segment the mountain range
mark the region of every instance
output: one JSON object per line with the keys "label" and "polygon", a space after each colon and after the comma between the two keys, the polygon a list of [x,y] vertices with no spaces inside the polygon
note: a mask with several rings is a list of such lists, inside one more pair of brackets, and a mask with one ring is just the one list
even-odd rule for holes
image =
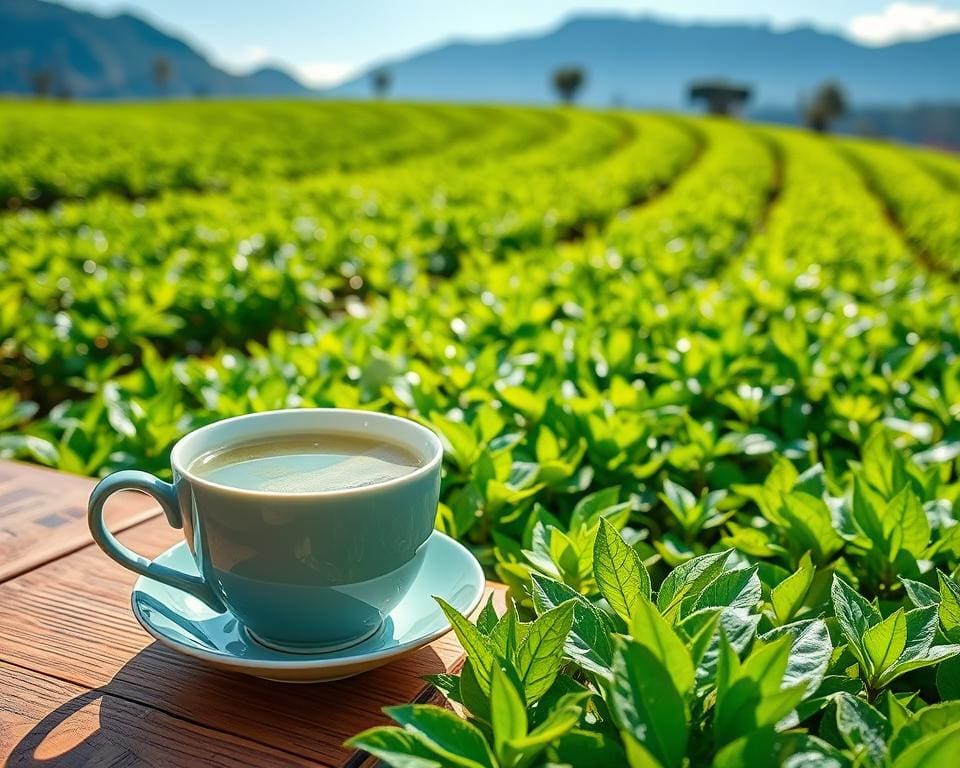
{"label": "mountain range", "polygon": [[582,66],[587,76],[579,101],[600,107],[612,104],[673,109],[687,107],[687,84],[698,78],[724,78],[751,86],[753,108],[791,108],[824,80],[839,80],[855,106],[904,106],[919,102],[960,102],[960,33],[881,47],[865,47],[834,33],[805,28],[780,31],[763,24],[678,23],[647,17],[612,15],[574,17],[549,32],[494,41],[459,41],[443,44],[403,58],[382,61],[363,74],[324,92],[313,91],[279,68],[267,68],[245,75],[232,75],[215,66],[197,49],[132,15],[100,16],[42,0],[0,0],[0,92],[28,94],[45,85],[49,93],[82,98],[115,99],[198,96],[317,96],[337,98],[362,98],[371,95],[370,71],[386,67],[392,75],[391,97],[400,99],[539,103],[554,100],[550,72],[563,65]]}
{"label": "mountain range", "polygon": [[[856,103],[904,105],[911,102],[957,100],[960,95],[960,33],[877,48],[861,46],[841,36],[806,27],[780,32],[763,25],[729,24],[681,24],[648,17],[596,16],[573,18],[548,34],[515,38],[495,43],[455,42],[400,60],[382,63],[393,75],[393,96],[406,99],[458,99],[539,102],[554,100],[548,74],[560,65],[582,65],[587,75],[580,102],[595,105],[624,104],[672,109],[686,105],[687,84],[698,78],[725,78],[752,86],[754,105],[792,105],[826,79],[838,80]],[[370,91],[367,79],[361,76],[333,90],[339,96],[358,96]]]}
{"label": "mountain range", "polygon": [[105,17],[40,0],[0,0],[0,93],[30,94],[40,91],[51,96],[91,99],[130,99],[203,96],[293,96],[311,94],[303,84],[278,68],[265,68],[240,76],[228,73],[210,63],[206,57],[185,42],[128,13]]}

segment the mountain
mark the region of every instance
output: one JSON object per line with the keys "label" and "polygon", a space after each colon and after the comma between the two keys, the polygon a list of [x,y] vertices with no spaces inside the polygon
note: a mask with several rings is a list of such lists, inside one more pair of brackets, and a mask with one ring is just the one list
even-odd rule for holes
{"label": "mountain", "polygon": [[[677,23],[645,16],[599,15],[574,17],[546,34],[519,36],[494,42],[458,41],[428,49],[412,56],[383,62],[370,70],[386,67],[392,74],[391,97],[402,99],[538,103],[555,101],[549,74],[560,65],[580,65],[588,76],[579,100],[585,104],[677,109],[689,106],[686,97],[689,82],[703,78],[723,78],[751,85],[753,112],[794,110],[798,101],[826,79],[839,80],[855,108],[883,106],[902,108],[921,102],[930,104],[960,102],[960,33],[877,48],[861,46],[837,34],[805,28],[781,31],[762,24]],[[82,98],[141,98],[203,96],[307,96],[315,93],[279,68],[268,67],[242,76],[221,71],[190,45],[129,14],[105,17],[41,0],[0,0],[0,92],[25,94],[38,91]],[[335,98],[364,98],[371,94],[369,71],[323,94]]]}
{"label": "mountain", "polygon": [[0,0],[0,92],[24,94],[42,90],[51,94],[83,98],[142,98],[200,96],[295,96],[313,93],[288,74],[276,68],[265,68],[247,75],[233,75],[214,66],[199,52],[186,43],[129,14],[105,17],[40,0]]}
{"label": "mountain", "polygon": [[[579,101],[593,105],[621,104],[663,108],[685,108],[688,83],[699,78],[724,78],[752,85],[754,106],[791,106],[825,79],[840,81],[854,103],[904,105],[917,101],[956,101],[960,95],[960,33],[877,48],[863,47],[839,35],[808,28],[779,31],[765,25],[678,23],[648,17],[604,16],[575,17],[545,35],[518,37],[496,42],[454,42],[402,59],[382,62],[373,69],[385,67],[393,73],[392,97],[405,99],[537,102],[555,101],[549,75],[557,67],[570,64],[583,66],[588,76]],[[370,94],[369,74],[363,74],[327,92],[333,97],[360,97]]]}

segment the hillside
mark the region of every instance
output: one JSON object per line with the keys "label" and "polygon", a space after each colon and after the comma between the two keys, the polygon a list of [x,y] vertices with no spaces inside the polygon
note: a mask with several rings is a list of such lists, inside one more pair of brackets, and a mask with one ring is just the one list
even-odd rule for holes
{"label": "hillside", "polygon": [[[266,69],[243,76],[232,75],[214,66],[200,53],[184,42],[129,14],[105,17],[38,0],[0,0],[0,93],[28,94],[36,90],[38,79],[42,77],[50,94],[83,98],[144,98],[219,95],[250,96],[292,96],[308,93],[308,89],[284,72],[274,69]],[[159,58],[169,63],[169,78],[162,84],[155,80],[154,67]]]}
{"label": "hillside", "polygon": [[[599,16],[574,18],[548,34],[513,38],[497,42],[457,42],[427,50],[408,58],[383,62],[394,74],[393,95],[403,99],[545,102],[555,99],[547,77],[554,68],[568,63],[583,65],[589,73],[581,101],[595,105],[608,105],[615,101],[633,106],[672,108],[686,106],[686,86],[692,79],[718,75],[754,85],[754,105],[794,106],[799,97],[825,79],[837,79],[843,83],[857,104],[907,104],[916,101],[956,100],[960,94],[955,72],[960,71],[960,34],[878,48],[866,48],[835,34],[804,28],[781,32],[762,25],[726,24],[678,24],[650,18]],[[361,96],[369,93],[369,78],[363,74],[331,91],[335,96]]]}

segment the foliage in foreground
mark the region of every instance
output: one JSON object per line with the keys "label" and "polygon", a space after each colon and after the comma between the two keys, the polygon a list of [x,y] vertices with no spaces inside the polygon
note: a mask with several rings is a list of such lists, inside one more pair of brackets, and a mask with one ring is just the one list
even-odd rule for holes
{"label": "foliage in foreground", "polygon": [[[651,573],[630,541],[636,531],[619,532],[630,512],[597,496],[586,498],[565,526],[546,516],[536,523],[522,591],[499,619],[489,601],[473,624],[440,602],[469,658],[460,675],[436,675],[430,679],[467,718],[431,704],[387,708],[396,726],[371,728],[348,742],[395,766],[414,768],[453,765],[467,768],[554,765],[588,766],[781,765],[931,767],[953,765],[960,745],[960,589],[956,576],[960,527],[941,515],[939,472],[922,470],[877,438],[874,453],[852,473],[851,484],[835,496],[825,487],[819,466],[799,476],[788,462],[780,463],[762,487],[749,490],[766,521],[767,537],[792,565],[789,570],[731,549],[718,548],[671,569],[654,590]],[[673,487],[669,504],[679,509],[711,506]]]}

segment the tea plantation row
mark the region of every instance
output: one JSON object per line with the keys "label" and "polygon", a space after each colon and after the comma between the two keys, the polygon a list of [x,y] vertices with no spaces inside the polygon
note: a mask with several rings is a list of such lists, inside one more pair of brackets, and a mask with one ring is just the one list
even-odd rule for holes
{"label": "tea plantation row", "polygon": [[[960,357],[960,161],[945,155],[728,122],[637,114],[442,106],[265,104],[252,106],[86,107],[73,125],[51,107],[7,106],[0,137],[8,212],[0,216],[0,452],[91,475],[130,465],[165,474],[170,445],[197,424],[253,410],[318,405],[382,409],[420,419],[441,433],[447,449],[438,527],[468,543],[516,601],[503,619],[486,610],[475,624],[450,616],[470,658],[462,674],[434,681],[470,718],[427,707],[391,709],[397,727],[364,733],[355,742],[396,765],[944,765],[960,747]],[[25,142],[26,131],[50,141]]]}

